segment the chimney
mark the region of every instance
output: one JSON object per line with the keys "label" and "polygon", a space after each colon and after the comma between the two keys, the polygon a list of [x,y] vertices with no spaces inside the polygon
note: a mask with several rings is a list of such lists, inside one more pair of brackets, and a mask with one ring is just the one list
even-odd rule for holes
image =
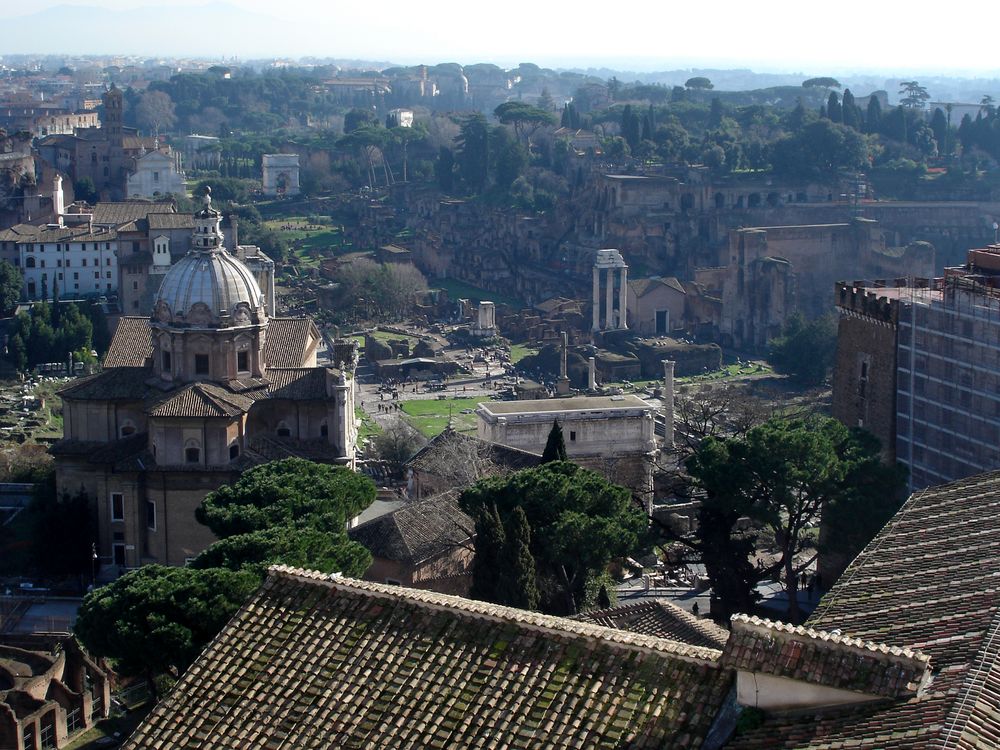
{"label": "chimney", "polygon": [[666,447],[673,447],[674,443],[674,370],[675,362],[670,360],[663,360],[664,372],[664,387],[662,401],[662,408],[665,424],[664,443]]}

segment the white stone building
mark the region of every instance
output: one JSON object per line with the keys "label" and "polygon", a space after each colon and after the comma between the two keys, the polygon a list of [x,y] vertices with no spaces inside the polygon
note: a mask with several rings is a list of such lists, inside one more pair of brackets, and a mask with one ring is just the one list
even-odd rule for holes
{"label": "white stone building", "polygon": [[56,288],[60,298],[77,298],[89,295],[107,295],[116,293],[118,288],[118,239],[116,230],[85,225],[76,227],[53,224],[40,229],[36,233],[23,236],[17,244],[18,265],[23,274],[25,295],[28,300],[53,299]]}
{"label": "white stone building", "polygon": [[299,178],[299,158],[297,154],[263,154],[262,159],[262,183],[264,195],[270,197],[288,197],[298,195],[300,191]]}
{"label": "white stone building", "polygon": [[562,429],[568,458],[604,475],[611,481],[627,486],[650,503],[652,499],[652,469],[659,450],[654,429],[657,407],[633,395],[618,396],[582,396],[563,398],[479,403],[476,412],[478,419],[477,436],[484,441],[539,454],[543,452],[554,421],[558,421]]}
{"label": "white stone building", "polygon": [[137,158],[134,163],[134,171],[127,177],[127,195],[132,198],[158,198],[169,194],[181,196],[187,195],[184,174],[179,169],[174,156],[159,150],[152,150]]}

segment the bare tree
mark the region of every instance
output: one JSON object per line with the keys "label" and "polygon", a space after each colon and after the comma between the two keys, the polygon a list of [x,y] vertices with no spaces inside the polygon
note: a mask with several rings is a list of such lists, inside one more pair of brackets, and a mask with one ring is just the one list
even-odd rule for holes
{"label": "bare tree", "polygon": [[422,457],[420,471],[425,478],[423,482],[430,491],[462,490],[485,478],[509,474],[512,470],[494,461],[491,445],[483,441],[449,430],[441,435]]}
{"label": "bare tree", "polygon": [[136,107],[136,118],[140,124],[153,131],[154,135],[158,137],[161,129],[168,129],[174,126],[177,121],[174,104],[168,93],[160,91],[146,91],[141,97]]}

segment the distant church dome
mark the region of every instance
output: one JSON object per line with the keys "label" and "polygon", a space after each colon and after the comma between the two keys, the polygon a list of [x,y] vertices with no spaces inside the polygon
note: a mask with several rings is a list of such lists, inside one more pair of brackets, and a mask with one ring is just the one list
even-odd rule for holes
{"label": "distant church dome", "polygon": [[206,188],[203,209],[194,215],[195,228],[190,251],[166,273],[159,289],[153,312],[153,323],[213,328],[265,323],[264,298],[259,285],[250,269],[224,249],[220,227],[221,213],[211,207],[210,190]]}

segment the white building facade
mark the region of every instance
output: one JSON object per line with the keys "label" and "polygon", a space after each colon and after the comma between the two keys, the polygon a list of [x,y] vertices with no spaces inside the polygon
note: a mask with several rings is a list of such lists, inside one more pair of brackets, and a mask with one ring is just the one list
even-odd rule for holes
{"label": "white building facade", "polygon": [[57,290],[60,298],[75,298],[92,295],[116,294],[119,276],[117,257],[118,245],[116,230],[85,227],[78,228],[50,226],[18,244],[18,265],[23,274],[25,295],[28,300],[52,300]]}

